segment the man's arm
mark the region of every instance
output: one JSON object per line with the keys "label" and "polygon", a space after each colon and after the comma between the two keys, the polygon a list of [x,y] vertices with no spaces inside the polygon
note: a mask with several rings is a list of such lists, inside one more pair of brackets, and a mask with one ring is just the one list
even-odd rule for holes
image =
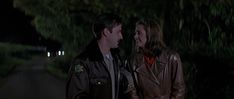
{"label": "man's arm", "polygon": [[122,86],[120,87],[124,87],[120,89],[125,89],[121,91],[123,91],[122,94],[124,94],[125,97],[123,98],[132,99],[139,99],[139,97],[138,97],[136,89],[134,83],[131,73],[126,70],[127,69],[122,68],[121,70],[122,80],[121,79]]}
{"label": "man's arm", "polygon": [[69,75],[67,84],[66,93],[66,99],[89,99],[89,80],[87,70],[84,65],[84,64],[79,63],[74,65],[70,68]]}

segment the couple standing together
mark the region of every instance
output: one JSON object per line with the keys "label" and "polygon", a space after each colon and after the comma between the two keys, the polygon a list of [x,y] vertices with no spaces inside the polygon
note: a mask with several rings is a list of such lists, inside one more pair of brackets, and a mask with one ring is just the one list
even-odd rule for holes
{"label": "couple standing together", "polygon": [[118,53],[118,47],[119,41],[123,38],[122,33],[122,25],[121,18],[115,15],[111,14],[100,14],[96,19],[93,25],[93,30],[95,37],[81,54],[78,55],[73,61],[69,71],[66,92],[66,98],[69,99],[183,99],[185,92],[185,85],[183,77],[182,65],[180,59],[179,54],[172,50],[167,48],[163,40],[163,35],[161,31],[160,26],[156,21],[152,20],[144,19],[138,20],[135,24],[135,31],[134,35],[135,45],[135,49],[124,65]]}

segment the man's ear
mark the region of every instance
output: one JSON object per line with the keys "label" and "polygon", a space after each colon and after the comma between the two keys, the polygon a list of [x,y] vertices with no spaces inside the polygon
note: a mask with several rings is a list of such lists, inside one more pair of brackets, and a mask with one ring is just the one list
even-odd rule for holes
{"label": "man's ear", "polygon": [[110,33],[110,31],[106,28],[104,28],[103,33],[104,36],[108,36],[106,35]]}

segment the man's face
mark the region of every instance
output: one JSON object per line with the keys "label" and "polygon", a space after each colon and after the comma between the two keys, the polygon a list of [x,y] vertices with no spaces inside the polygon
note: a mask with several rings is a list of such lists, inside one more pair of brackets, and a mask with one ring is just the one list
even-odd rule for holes
{"label": "man's face", "polygon": [[121,39],[123,38],[122,35],[122,25],[120,24],[117,25],[112,28],[112,31],[110,30],[107,36],[107,40],[110,48],[117,48]]}
{"label": "man's face", "polygon": [[136,25],[134,38],[136,43],[137,48],[138,47],[142,47],[143,48],[144,47],[147,40],[146,33],[146,32],[143,25],[139,24],[137,25]]}

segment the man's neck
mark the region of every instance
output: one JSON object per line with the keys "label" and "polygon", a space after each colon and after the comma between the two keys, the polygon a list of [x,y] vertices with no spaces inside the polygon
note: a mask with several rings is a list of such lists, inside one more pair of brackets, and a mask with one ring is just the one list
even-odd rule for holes
{"label": "man's neck", "polygon": [[103,55],[110,54],[110,48],[108,46],[106,41],[102,39],[101,39],[99,40],[98,41],[98,45],[100,49],[100,50]]}

